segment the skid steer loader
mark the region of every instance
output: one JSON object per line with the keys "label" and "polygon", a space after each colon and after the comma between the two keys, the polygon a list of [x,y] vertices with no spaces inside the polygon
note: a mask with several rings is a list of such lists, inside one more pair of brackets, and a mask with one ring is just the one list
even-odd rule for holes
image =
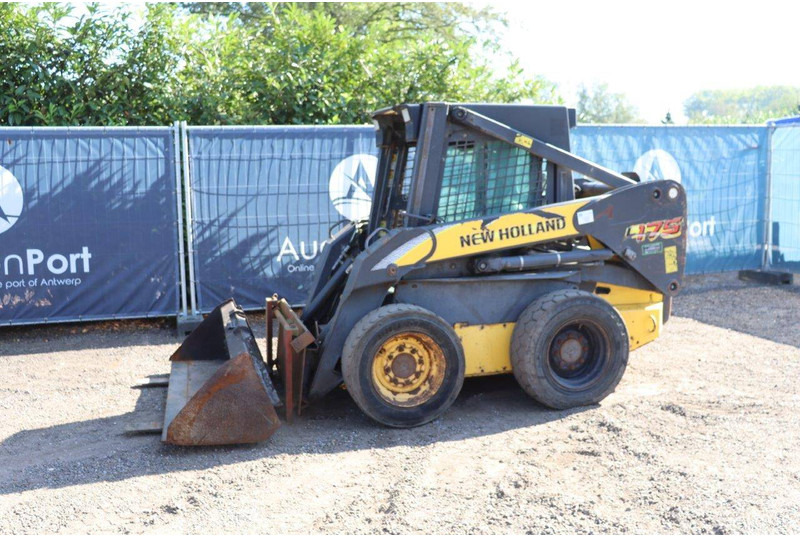
{"label": "skid steer loader", "polygon": [[[169,443],[190,445],[256,442],[268,438],[280,424],[275,408],[282,406],[288,421],[307,404],[344,385],[358,406],[375,421],[393,427],[419,426],[440,416],[456,399],[465,377],[512,373],[525,392],[545,406],[559,409],[598,403],[614,390],[623,375],[630,351],[656,339],[670,313],[671,298],[681,289],[686,249],[686,199],[682,186],[670,180],[639,182],[635,174],[619,174],[570,153],[569,129],[575,125],[575,110],[556,106],[425,103],[400,105],[373,114],[379,157],[370,219],[347,223],[329,239],[316,264],[315,277],[301,316],[277,295],[267,300],[267,360],[263,360],[244,314],[231,299],[215,309],[174,354],[162,438]],[[273,349],[273,326],[278,343]]]}

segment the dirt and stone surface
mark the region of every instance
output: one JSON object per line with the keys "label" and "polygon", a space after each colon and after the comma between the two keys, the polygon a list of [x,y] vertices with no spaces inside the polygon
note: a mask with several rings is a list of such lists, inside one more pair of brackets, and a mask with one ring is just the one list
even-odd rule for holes
{"label": "dirt and stone surface", "polygon": [[264,445],[230,448],[179,448],[162,445],[157,436],[122,436],[133,410],[158,413],[159,395],[128,388],[141,377],[168,371],[167,357],[178,344],[171,325],[164,322],[132,322],[1,330],[0,338],[0,533],[104,532],[203,533],[277,532],[414,533],[468,532],[499,533],[620,532],[651,533],[799,533],[800,524],[800,286],[770,287],[744,284],[729,276],[691,281],[661,339],[633,353],[619,389],[598,406],[569,411],[549,411],[527,398],[510,377],[468,380],[455,406],[439,421],[413,430],[391,430],[369,422],[341,390],[307,411],[293,426],[284,426]]}

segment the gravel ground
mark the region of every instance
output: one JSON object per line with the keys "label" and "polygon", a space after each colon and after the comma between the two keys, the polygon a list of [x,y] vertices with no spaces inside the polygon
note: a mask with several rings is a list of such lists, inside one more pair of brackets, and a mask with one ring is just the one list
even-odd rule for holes
{"label": "gravel ground", "polygon": [[158,394],[128,389],[140,377],[169,371],[166,358],[178,343],[169,324],[162,322],[127,322],[58,327],[4,329],[0,335],[0,533],[155,532],[159,533],[324,532],[506,533],[617,532],[656,533],[800,533],[800,375],[800,288],[747,285],[728,277],[694,279],[675,303],[675,315],[659,340],[635,352],[618,390],[598,406],[569,411],[549,411],[527,398],[510,377],[469,380],[453,408],[440,420],[413,430],[384,429],[363,417],[344,391],[336,392],[264,444],[249,447],[189,449],[163,446],[156,436],[122,436],[131,411],[158,412]]}

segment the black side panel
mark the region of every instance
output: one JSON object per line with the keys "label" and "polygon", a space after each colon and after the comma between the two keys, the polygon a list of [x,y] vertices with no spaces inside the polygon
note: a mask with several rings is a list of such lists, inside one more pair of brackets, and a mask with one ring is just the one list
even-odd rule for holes
{"label": "black side panel", "polygon": [[600,285],[605,283],[645,290],[652,290],[653,285],[646,279],[637,272],[621,264],[607,262],[602,264],[584,266],[581,270],[581,280],[594,283]]}
{"label": "black side panel", "polygon": [[169,359],[172,361],[226,360],[231,358],[226,340],[226,330],[227,316],[223,318],[223,309],[227,311],[237,307],[233,299],[228,299],[215,308],[198,327],[194,329]]}
{"label": "black side panel", "polygon": [[[443,163],[446,150],[446,137],[448,106],[443,103],[426,103],[423,108],[420,121],[420,131],[414,165],[407,209],[409,213],[419,216],[427,216],[435,214],[440,194]],[[406,227],[420,226],[429,223],[417,217],[408,217],[406,221]]]}
{"label": "black side panel", "polygon": [[333,266],[339,258],[344,248],[348,245],[355,230],[355,224],[349,223],[343,227],[331,238],[327,241],[315,264],[314,277],[306,301],[306,305],[312,303],[313,299],[326,283],[333,273]]}
{"label": "black side panel", "polygon": [[[402,281],[397,285],[395,298],[398,303],[406,303],[421,306],[437,314],[449,323],[488,324],[492,323],[515,322],[521,313],[534,299],[548,292],[568,288],[577,288],[577,282],[572,283],[566,280],[544,279],[558,274],[531,274],[545,276],[538,280],[530,277],[493,277]],[[571,272],[564,272],[560,274],[568,278]]]}
{"label": "black side panel", "polygon": [[685,192],[681,185],[673,181],[652,181],[618,189],[603,197],[591,202],[583,209],[577,212],[574,218],[575,227],[583,234],[591,235],[609,248],[666,296],[674,295],[681,289],[686,261],[687,226],[686,221],[686,199]]}

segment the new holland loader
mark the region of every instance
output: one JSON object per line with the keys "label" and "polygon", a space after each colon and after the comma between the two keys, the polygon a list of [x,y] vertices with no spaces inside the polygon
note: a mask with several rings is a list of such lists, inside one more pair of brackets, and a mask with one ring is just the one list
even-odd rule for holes
{"label": "new holland loader", "polygon": [[[217,307],[173,355],[162,440],[175,445],[206,445],[257,442],[267,439],[280,424],[275,408],[282,406],[286,419],[343,384],[358,406],[375,421],[393,427],[416,427],[439,417],[456,400],[465,377],[512,373],[526,393],[546,407],[561,409],[598,403],[613,391],[624,373],[630,351],[656,339],[669,316],[671,299],[681,288],[686,252],[686,197],[681,184],[670,181],[639,182],[634,173],[618,174],[570,153],[570,128],[575,125],[575,110],[554,106],[425,103],[400,105],[373,114],[379,157],[370,219],[347,223],[329,239],[316,264],[315,277],[300,317],[279,296],[267,299],[267,354],[265,362],[242,310],[231,299]],[[273,327],[278,343],[273,349]]]}

